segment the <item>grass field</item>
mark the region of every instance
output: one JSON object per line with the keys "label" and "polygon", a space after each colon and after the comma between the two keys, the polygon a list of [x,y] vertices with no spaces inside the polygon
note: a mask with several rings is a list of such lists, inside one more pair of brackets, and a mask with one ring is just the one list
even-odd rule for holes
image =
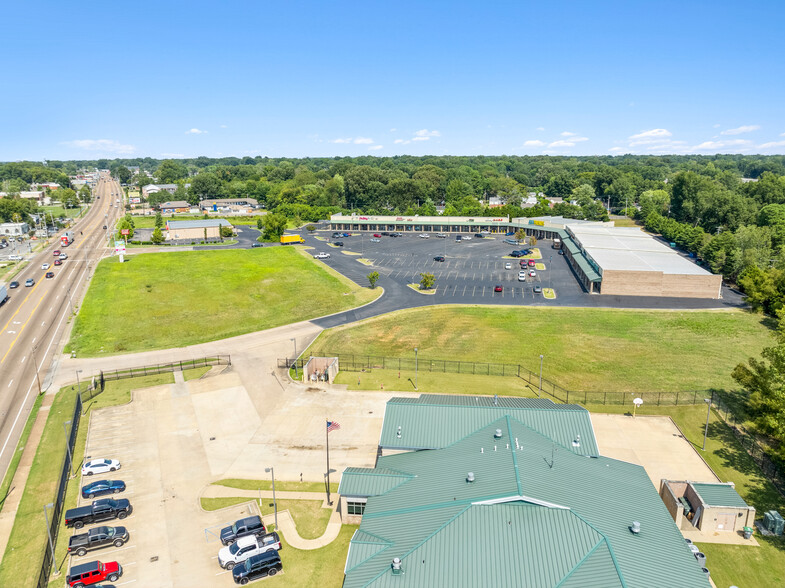
{"label": "grass field", "polygon": [[[65,434],[63,423],[71,418],[76,394],[75,387],[69,386],[60,390],[50,408],[46,424],[27,481],[0,569],[0,586],[23,585],[33,585],[39,571],[46,545],[46,530],[42,505],[53,501],[65,453]],[[130,401],[130,389],[174,382],[172,373],[153,376],[108,382],[104,392],[86,403],[87,416],[82,417],[73,454],[74,463],[81,463],[87,435],[89,417],[93,409],[125,403]],[[62,520],[56,550],[58,566],[62,565],[66,558],[68,533]],[[68,486],[64,508],[69,508],[76,504],[78,484],[72,481]],[[49,583],[53,586],[62,586],[63,581],[61,577]]]}
{"label": "grass field", "polygon": [[93,356],[133,351],[176,347],[220,339],[300,321],[360,306],[378,297],[382,291],[362,288],[288,247],[141,254],[121,264],[115,259],[104,260],[98,266],[74,328],[68,351],[74,350],[81,356]]}
{"label": "grass field", "polygon": [[[420,391],[445,392],[443,379],[434,379],[432,390],[423,372],[426,359],[437,359],[520,364],[534,372],[539,372],[539,355],[544,354],[543,376],[570,390],[609,391],[669,391],[733,387],[730,371],[739,362],[758,355],[763,347],[773,342],[772,334],[762,316],[742,311],[696,311],[690,312],[552,308],[444,307],[431,307],[400,312],[325,331],[316,339],[308,353],[315,355],[333,352],[363,356],[414,357],[414,347],[419,347],[420,369]],[[462,387],[461,377],[455,373],[450,385]],[[400,374],[403,379],[414,378],[413,371]]]}
{"label": "grass field", "polygon": [[[272,485],[271,480],[225,479],[214,482],[213,484],[231,488],[256,491],[260,490],[272,491]],[[276,480],[276,491],[282,491],[305,492],[325,492],[325,484],[318,482],[308,482],[286,481]],[[339,483],[334,482],[330,484],[331,492],[337,493]]]}
{"label": "grass field", "polygon": [[[50,213],[55,220],[61,217],[73,218],[79,215],[80,211],[80,208],[69,208],[67,209],[59,205],[57,206],[44,206],[40,207],[41,211],[46,214],[47,219],[51,224],[51,220],[49,217]],[[87,210],[87,207],[83,206],[82,210]]]}

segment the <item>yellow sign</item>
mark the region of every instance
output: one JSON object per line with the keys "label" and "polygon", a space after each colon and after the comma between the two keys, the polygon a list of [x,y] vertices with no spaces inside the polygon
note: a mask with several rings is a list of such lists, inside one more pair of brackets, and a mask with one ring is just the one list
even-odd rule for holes
{"label": "yellow sign", "polygon": [[544,226],[545,222],[541,220],[534,220],[533,223],[534,225],[543,226]]}

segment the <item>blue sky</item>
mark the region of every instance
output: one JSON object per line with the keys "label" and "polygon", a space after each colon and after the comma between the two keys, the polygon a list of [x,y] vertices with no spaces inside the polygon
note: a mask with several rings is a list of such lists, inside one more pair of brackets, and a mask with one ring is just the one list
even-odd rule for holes
{"label": "blue sky", "polygon": [[176,3],[164,0],[157,2],[17,2],[5,7],[0,51],[4,56],[0,90],[0,160],[116,157],[267,156],[538,154],[689,153],[785,153],[785,37],[780,30],[785,14],[784,2],[554,0],[534,2],[297,2],[237,1]]}

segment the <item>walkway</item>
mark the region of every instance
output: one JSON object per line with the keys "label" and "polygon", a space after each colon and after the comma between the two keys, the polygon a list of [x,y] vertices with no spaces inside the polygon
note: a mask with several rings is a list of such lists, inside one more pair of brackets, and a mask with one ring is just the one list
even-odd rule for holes
{"label": "walkway", "polygon": [[[332,506],[327,504],[325,494],[320,492],[306,492],[276,491],[276,499],[297,500],[319,500],[323,502],[322,507],[331,509],[332,513],[324,533],[321,537],[309,540],[301,538],[297,531],[296,526],[288,510],[278,511],[278,525],[280,531],[289,545],[297,549],[308,550],[318,549],[327,545],[337,538],[341,529],[341,519],[337,509],[339,504],[337,497]],[[244,490],[217,485],[208,485],[200,496],[206,498],[213,498],[224,497],[228,498],[241,497],[246,497],[250,499],[273,498],[273,491]],[[273,526],[275,519],[275,514],[263,515],[263,521],[267,527]]]}

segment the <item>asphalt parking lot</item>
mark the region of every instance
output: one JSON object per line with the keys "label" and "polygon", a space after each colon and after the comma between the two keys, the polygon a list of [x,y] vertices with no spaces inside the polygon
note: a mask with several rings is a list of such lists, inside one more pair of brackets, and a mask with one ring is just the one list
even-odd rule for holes
{"label": "asphalt parking lot", "polygon": [[[420,282],[420,273],[432,273],[435,277],[436,293],[430,296],[431,303],[458,303],[509,304],[548,303],[541,293],[534,293],[535,286],[555,289],[557,297],[583,295],[582,287],[564,258],[553,247],[550,240],[539,240],[535,246],[542,258],[534,260],[538,264],[535,277],[527,274],[525,283],[518,280],[518,274],[521,269],[519,259],[505,259],[513,250],[525,248],[503,242],[511,237],[500,235],[456,241],[454,235],[446,238],[438,238],[433,234],[427,239],[411,233],[397,238],[382,236],[378,243],[370,241],[370,235],[342,237],[343,247],[333,247],[330,232],[306,237],[306,243],[316,248],[311,253],[322,251],[330,253],[332,257],[325,262],[362,285],[367,283],[366,275],[375,269],[382,276],[378,284],[383,285],[385,277],[402,285]],[[370,260],[370,266],[357,262],[360,258]],[[434,261],[436,256],[444,256],[445,262]],[[494,292],[497,285],[502,286],[502,292]],[[509,262],[511,269],[505,269]]]}

